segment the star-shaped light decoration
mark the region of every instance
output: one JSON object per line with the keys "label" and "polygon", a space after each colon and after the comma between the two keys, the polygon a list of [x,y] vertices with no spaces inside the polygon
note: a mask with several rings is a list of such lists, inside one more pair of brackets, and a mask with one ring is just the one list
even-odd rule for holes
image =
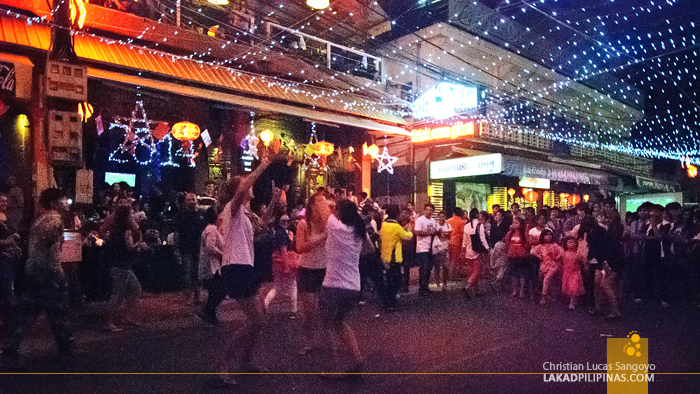
{"label": "star-shaped light decoration", "polygon": [[[137,100],[134,111],[132,111],[131,118],[126,118],[116,117],[110,128],[120,128],[124,130],[125,134],[123,142],[110,154],[109,160],[121,163],[125,163],[129,161],[128,156],[130,155],[134,161],[141,165],[147,165],[155,160],[158,152],[157,145],[157,141],[153,135],[152,126],[156,126],[158,122],[148,120],[146,112],[143,106],[143,100]],[[143,160],[138,157],[145,157]]]}
{"label": "star-shaped light decoration", "polygon": [[381,155],[377,156],[376,158],[378,161],[378,173],[380,173],[386,169],[392,176],[394,172],[393,164],[398,161],[398,157],[390,156],[388,150],[385,146]]}
{"label": "star-shaped light decoration", "polygon": [[255,159],[259,159],[257,146],[260,140],[255,133],[254,121],[255,113],[251,111],[250,114],[251,118],[250,123],[250,129],[248,134],[241,142],[241,146],[243,149],[243,156],[255,157]]}

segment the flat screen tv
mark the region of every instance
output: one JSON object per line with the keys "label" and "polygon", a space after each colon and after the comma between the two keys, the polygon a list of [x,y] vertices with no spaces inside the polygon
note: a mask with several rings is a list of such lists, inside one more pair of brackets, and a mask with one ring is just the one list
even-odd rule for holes
{"label": "flat screen tv", "polygon": [[136,174],[123,173],[107,172],[105,174],[105,182],[110,185],[121,182],[126,182],[129,186],[134,187],[136,186]]}

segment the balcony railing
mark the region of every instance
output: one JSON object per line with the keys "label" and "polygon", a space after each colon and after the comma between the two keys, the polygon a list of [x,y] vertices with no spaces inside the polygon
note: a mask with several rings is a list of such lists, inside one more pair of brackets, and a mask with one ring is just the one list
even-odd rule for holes
{"label": "balcony railing", "polygon": [[323,64],[330,69],[341,72],[349,72],[350,74],[375,81],[384,81],[384,76],[382,59],[359,50],[341,45],[292,29],[270,22],[265,21],[267,35],[273,44],[279,44],[308,59],[317,63]]}

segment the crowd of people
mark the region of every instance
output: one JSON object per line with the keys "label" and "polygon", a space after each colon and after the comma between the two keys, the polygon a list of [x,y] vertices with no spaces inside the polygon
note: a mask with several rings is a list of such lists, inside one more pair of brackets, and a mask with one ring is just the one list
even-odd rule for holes
{"label": "crowd of people", "polygon": [[[254,201],[253,186],[270,162],[265,157],[258,168],[246,177],[234,177],[217,196],[210,182],[204,195],[186,194],[181,208],[172,219],[172,235],[162,234],[175,246],[181,269],[183,298],[206,324],[218,325],[217,309],[226,298],[235,300],[246,317],[245,324],[236,331],[215,366],[219,385],[238,384],[228,371],[262,372],[266,369],[252,364],[255,345],[273,304],[287,305],[290,317],[301,319],[299,356],[314,352],[320,335],[328,340],[333,351],[345,350],[350,359],[347,368],[329,365],[331,371],[360,372],[365,359],[345,316],[357,305],[364,304],[373,290],[387,313],[399,310],[401,294],[409,291],[412,269],[418,266],[418,296],[424,297],[458,288],[467,300],[490,293],[508,292],[514,298],[536,300],[544,307],[563,299],[573,311],[579,305],[590,307],[590,313],[612,319],[620,316],[620,301],[647,302],[666,307],[672,302],[697,301],[700,294],[700,266],[694,249],[700,245],[700,210],[671,203],[664,207],[646,202],[622,221],[613,201],[603,199],[564,210],[554,207],[524,208],[513,202],[507,211],[494,204],[491,212],[456,208],[450,218],[427,202],[419,214],[411,203],[379,205],[362,192],[359,197],[320,188],[302,203],[287,204],[288,186],[274,186],[269,205]],[[69,206],[64,195],[57,189],[47,189],[38,200],[42,211],[29,229],[22,295],[17,298],[3,276],[3,361],[16,357],[22,338],[39,312],[46,311],[61,354],[70,354],[72,336],[68,323],[68,279],[61,265],[61,247]],[[83,227],[86,243],[97,243],[104,248],[111,267],[111,295],[105,315],[104,329],[112,333],[140,323],[134,318],[142,289],[133,268],[137,254],[161,244],[161,232],[152,226],[127,187],[114,188],[106,201],[109,210],[98,228]],[[22,252],[7,212],[7,197],[0,194],[0,247],[4,271],[7,261],[21,259]],[[263,282],[270,282],[268,294],[259,295]]]}

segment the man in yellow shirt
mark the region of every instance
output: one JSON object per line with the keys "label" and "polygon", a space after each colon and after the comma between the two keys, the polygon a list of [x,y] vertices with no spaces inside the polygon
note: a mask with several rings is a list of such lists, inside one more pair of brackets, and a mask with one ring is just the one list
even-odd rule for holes
{"label": "man in yellow shirt", "polygon": [[386,209],[387,218],[382,225],[379,232],[381,243],[381,258],[385,268],[383,282],[383,304],[385,309],[392,312],[396,310],[396,296],[400,287],[401,277],[401,268],[403,260],[402,251],[402,240],[410,240],[414,235],[397,222],[400,212],[399,205],[393,204]]}

